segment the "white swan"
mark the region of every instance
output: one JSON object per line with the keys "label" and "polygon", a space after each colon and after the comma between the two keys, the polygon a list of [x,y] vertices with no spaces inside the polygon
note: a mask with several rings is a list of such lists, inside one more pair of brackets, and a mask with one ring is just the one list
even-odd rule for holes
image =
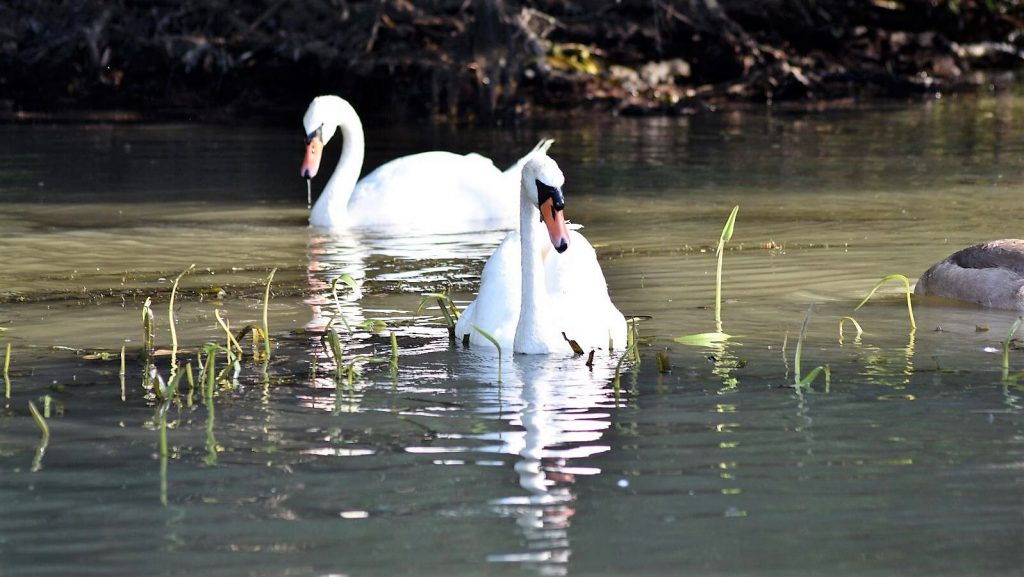
{"label": "white swan", "polygon": [[544,140],[504,173],[498,170],[491,160],[477,154],[460,155],[442,151],[431,151],[398,158],[382,165],[356,183],[364,160],[364,135],[361,122],[354,108],[339,96],[327,95],[314,98],[303,117],[307,151],[300,170],[300,176],[310,180],[317,175],[323,149],[340,128],[343,138],[343,145],[338,165],[312,208],[310,222],[311,226],[325,228],[359,227],[382,228],[396,227],[453,232],[494,228],[514,228],[516,215],[516,191],[522,167],[532,152],[547,150],[552,141]]}
{"label": "white swan", "polygon": [[974,303],[991,308],[1024,311],[1024,239],[1003,239],[983,243],[960,250],[928,269],[920,278],[914,292],[921,295],[934,295]]}
{"label": "white swan", "polygon": [[465,310],[456,324],[456,337],[461,340],[467,334],[472,345],[491,346],[486,338],[473,329],[474,324],[493,336],[505,352],[510,349],[516,353],[541,354],[572,351],[565,337],[575,340],[584,350],[612,346],[623,350],[626,345],[626,324],[623,316],[611,302],[604,277],[593,248],[582,234],[567,229],[564,219],[563,174],[552,159],[542,153],[533,156],[522,169],[519,230],[510,232],[488,260],[483,271],[478,296]]}

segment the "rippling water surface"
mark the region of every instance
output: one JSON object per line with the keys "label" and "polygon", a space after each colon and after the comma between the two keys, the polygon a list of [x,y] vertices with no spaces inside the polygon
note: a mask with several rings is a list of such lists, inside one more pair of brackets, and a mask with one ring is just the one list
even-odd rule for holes
{"label": "rippling water surface", "polygon": [[[735,112],[676,119],[583,119],[506,128],[376,127],[368,133],[367,164],[430,148],[482,152],[504,166],[544,136],[558,139],[551,153],[566,172],[567,213],[597,248],[613,299],[625,314],[639,317],[640,363],[623,361],[618,391],[612,383],[621,355],[599,355],[592,369],[571,356],[507,357],[449,342],[436,302],[421,295],[450,289],[460,307],[472,299],[483,263],[504,232],[421,236],[311,231],[306,227],[305,187],[297,175],[302,143],[298,128],[178,125],[0,125],[0,348],[10,343],[9,393],[0,416],[0,575],[478,575],[766,575],[1018,575],[1024,560],[1024,421],[1019,381],[1003,379],[1000,346],[1017,315],[916,298],[916,332],[895,283],[857,312],[856,305],[885,274],[916,275],[957,248],[990,238],[1019,237],[1024,204],[1024,99],[1002,96],[817,112]],[[141,309],[149,297],[156,319],[157,371],[167,378],[172,279],[193,263],[197,268],[182,279],[174,310],[181,361],[195,364],[205,342],[225,340],[216,315],[238,328],[262,323],[264,281],[276,269],[268,317],[274,351],[267,365],[250,360],[251,340],[237,376],[207,393],[182,381],[180,398],[163,404],[143,389]],[[714,247],[727,214],[736,203],[742,208],[725,259],[723,329],[734,337],[722,344],[688,348],[673,338],[714,329]],[[831,375],[806,389],[790,387],[795,373],[827,364]],[[319,338],[329,323],[343,333],[340,363]],[[49,406],[49,439],[44,443],[27,407]],[[838,320],[852,314],[866,332],[839,336]],[[358,295],[341,282],[337,301],[330,285],[346,274],[359,284]],[[804,318],[808,318],[800,368],[793,355]],[[399,345],[397,370],[388,364],[392,331]],[[123,345],[127,359],[123,393],[117,358]],[[1012,350],[1009,373],[1024,368],[1024,356]],[[666,353],[672,372],[658,372],[656,353]]]}

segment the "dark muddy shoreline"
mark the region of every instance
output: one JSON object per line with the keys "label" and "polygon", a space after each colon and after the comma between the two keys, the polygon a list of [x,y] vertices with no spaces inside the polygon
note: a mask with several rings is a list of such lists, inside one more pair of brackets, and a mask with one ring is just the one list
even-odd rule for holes
{"label": "dark muddy shoreline", "polygon": [[1010,84],[1024,61],[1024,1],[995,1],[713,0],[618,1],[406,0],[260,0],[256,2],[104,2],[42,3],[17,0],[0,6],[0,115],[8,119],[92,115],[116,121],[153,118],[291,117],[316,93],[342,93],[366,114],[397,118],[439,117],[501,122],[530,116],[594,110],[622,114],[688,114],[738,103],[796,103],[800,106],[874,97],[904,98]]}

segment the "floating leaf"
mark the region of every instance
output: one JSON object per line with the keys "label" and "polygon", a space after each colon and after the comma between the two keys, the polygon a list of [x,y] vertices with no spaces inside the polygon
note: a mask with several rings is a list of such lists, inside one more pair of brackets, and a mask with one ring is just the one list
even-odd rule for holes
{"label": "floating leaf", "polygon": [[722,343],[732,338],[732,336],[721,332],[707,332],[683,336],[673,339],[674,341],[685,345],[694,346],[710,346]]}

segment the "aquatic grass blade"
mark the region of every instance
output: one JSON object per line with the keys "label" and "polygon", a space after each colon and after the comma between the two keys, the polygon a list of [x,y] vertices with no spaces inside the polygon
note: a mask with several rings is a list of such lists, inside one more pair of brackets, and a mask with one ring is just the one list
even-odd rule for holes
{"label": "aquatic grass blade", "polygon": [[1014,322],[1002,344],[1002,363],[1003,379],[1006,380],[1009,375],[1009,357],[1010,345],[1014,335],[1024,321],[1024,317],[1018,317]]}
{"label": "aquatic grass blade", "polygon": [[715,312],[716,328],[717,332],[722,332],[721,309],[721,301],[722,273],[725,244],[731,240],[733,234],[735,223],[739,208],[737,204],[732,210],[722,231],[716,253],[717,259],[716,281],[715,304]]}
{"label": "aquatic grass blade", "polygon": [[847,321],[853,324],[857,332],[854,340],[859,340],[863,333],[863,329],[856,319],[851,316],[844,316],[839,321],[838,325],[839,339],[839,343],[842,344],[844,335],[844,326]]}
{"label": "aquatic grass blade", "polygon": [[391,351],[390,360],[390,366],[393,373],[397,371],[398,367],[399,348],[398,347],[397,338],[394,331],[390,331],[390,338]]}
{"label": "aquatic grass blade", "polygon": [[497,340],[486,331],[478,326],[471,323],[471,328],[472,328],[483,336],[494,345],[498,353],[498,383],[502,382],[501,376],[502,372],[502,350],[500,345]]}
{"label": "aquatic grass blade", "polygon": [[42,469],[42,460],[49,442],[50,434],[49,427],[45,420],[35,405],[32,401],[28,401],[29,410],[35,422],[41,433],[40,443],[37,447],[30,471],[34,473]]}
{"label": "aquatic grass blade", "polygon": [[9,371],[11,352],[11,343],[6,343],[6,349],[3,368],[3,376],[5,383],[5,399],[10,399],[11,391],[9,376]]}
{"label": "aquatic grass blade", "polygon": [[794,383],[798,386],[802,384],[801,369],[802,348],[806,335],[807,326],[812,315],[814,303],[812,301],[808,308],[802,323],[795,349],[794,364],[795,369],[794,374],[795,378]]}
{"label": "aquatic grass blade", "polygon": [[265,360],[269,360],[271,355],[271,348],[268,317],[269,302],[270,298],[271,286],[272,281],[277,270],[276,266],[269,274],[266,280],[266,285],[265,289],[262,316],[262,326],[264,341]]}
{"label": "aquatic grass blade", "polygon": [[905,288],[906,294],[906,300],[909,318],[912,329],[916,331],[916,322],[913,312],[911,295],[912,291],[909,279],[904,275],[898,273],[887,275],[877,282],[868,294],[854,309],[857,310],[864,306],[880,287],[892,280],[898,280],[902,282]]}
{"label": "aquatic grass blade", "polygon": [[176,276],[173,282],[168,307],[168,314],[169,324],[172,342],[171,365],[172,372],[176,370],[177,364],[177,359],[176,361],[178,346],[175,317],[174,314],[174,306],[177,289],[180,281],[182,277],[194,269],[195,264],[191,264],[188,268],[183,271]]}

